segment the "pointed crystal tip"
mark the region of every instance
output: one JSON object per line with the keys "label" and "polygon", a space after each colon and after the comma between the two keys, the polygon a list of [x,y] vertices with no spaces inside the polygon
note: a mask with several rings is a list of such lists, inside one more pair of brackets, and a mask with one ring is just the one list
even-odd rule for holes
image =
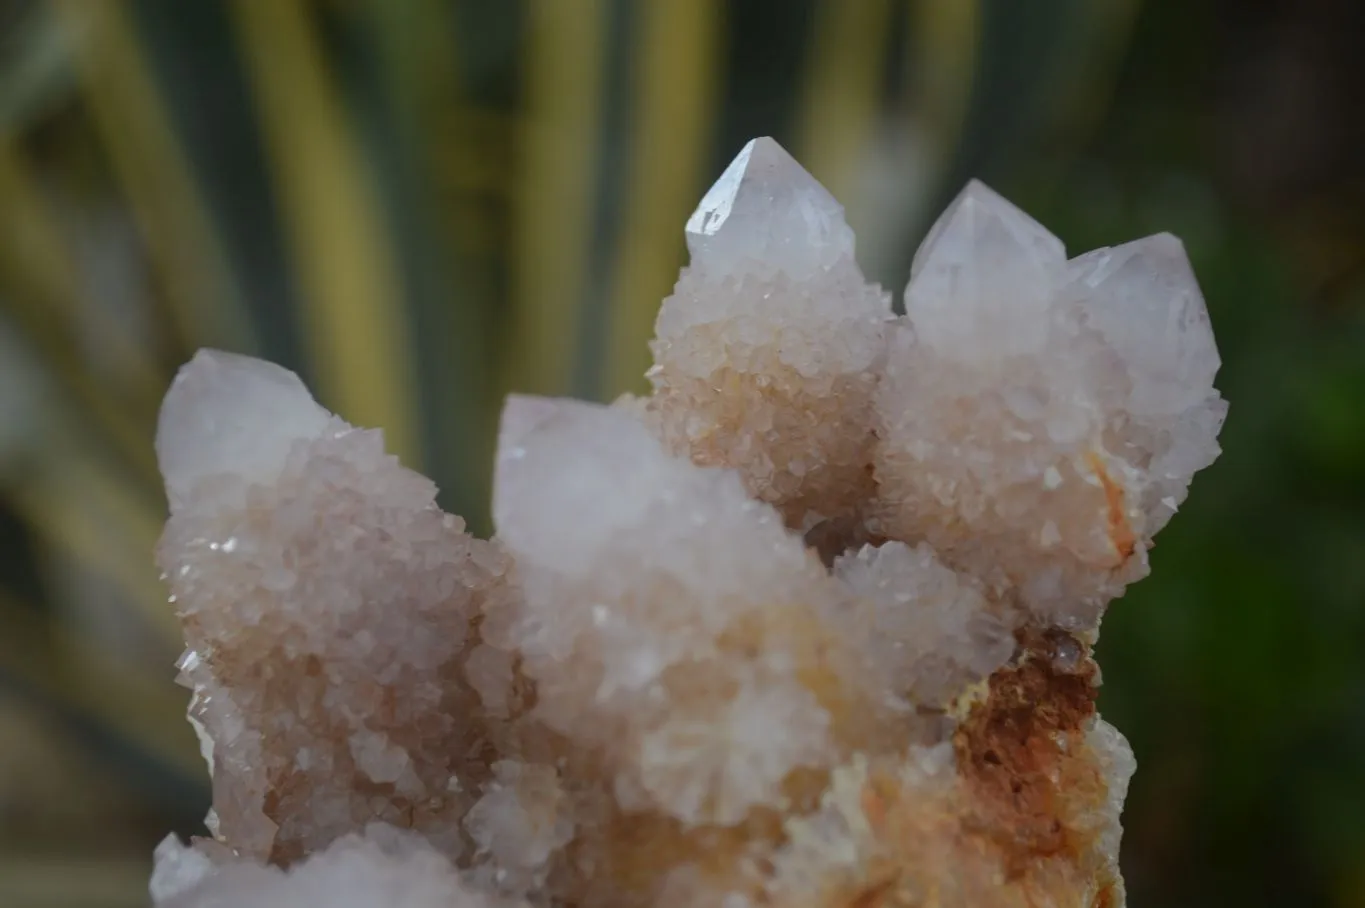
{"label": "pointed crystal tip", "polygon": [[1003,356],[1035,352],[1047,336],[1047,313],[1058,276],[1065,267],[1065,250],[1060,240],[1027,214],[979,181],[972,180],[934,224],[915,255],[905,297],[906,313],[922,342],[958,357],[986,361]]}
{"label": "pointed crystal tip", "polygon": [[748,142],[704,197],[686,224],[687,245],[693,258],[727,271],[745,259],[767,264],[782,270],[804,270],[813,262],[820,264],[853,253],[853,235],[844,220],[842,205],[775,140],[762,136]]}
{"label": "pointed crystal tip", "polygon": [[1128,408],[1143,415],[1179,413],[1206,397],[1221,363],[1203,295],[1181,240],[1164,232],[1111,248],[1096,249],[1069,262],[1069,272],[1083,289],[1087,321],[1126,364],[1131,388]]}
{"label": "pointed crystal tip", "polygon": [[686,223],[686,231],[689,235],[710,236],[718,234],[725,225],[742,191],[751,199],[756,192],[771,195],[777,184],[787,183],[804,178],[813,182],[813,178],[771,137],[760,137],[749,141],[707,192],[696,210]]}
{"label": "pointed crystal tip", "polygon": [[1064,244],[1037,221],[980,180],[972,179],[938,218],[919,247],[912,262],[912,277],[919,272],[941,244],[945,234],[952,232],[978,237],[990,230],[997,230],[1013,239],[1013,245],[1042,261],[1057,263],[1065,259]]}
{"label": "pointed crystal tip", "polygon": [[299,376],[281,366],[251,357],[214,350],[202,349],[176,375],[160,409],[156,440],[156,452],[172,509],[179,508],[198,481],[210,475],[231,473],[262,481],[281,467],[295,439],[319,436],[329,424],[332,415],[316,403]]}

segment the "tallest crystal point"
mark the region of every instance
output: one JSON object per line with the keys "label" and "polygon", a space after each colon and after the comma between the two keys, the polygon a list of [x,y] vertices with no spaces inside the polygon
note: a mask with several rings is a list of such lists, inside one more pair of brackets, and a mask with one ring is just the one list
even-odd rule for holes
{"label": "tallest crystal point", "polygon": [[843,208],[822,185],[773,139],[765,137],[749,141],[707,193],[686,224],[687,245],[694,261],[726,270],[744,260],[757,260],[783,271],[797,272],[853,254],[853,234],[845,222]]}

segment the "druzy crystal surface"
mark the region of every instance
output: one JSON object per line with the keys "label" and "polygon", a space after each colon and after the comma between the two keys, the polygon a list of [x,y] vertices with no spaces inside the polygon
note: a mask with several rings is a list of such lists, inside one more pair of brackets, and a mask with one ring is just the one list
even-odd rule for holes
{"label": "druzy crystal surface", "polygon": [[1179,241],[1165,234],[1072,258],[1039,223],[978,182],[969,185],[934,226],[915,258],[902,317],[860,271],[840,205],[775,142],[759,138],[741,152],[685,226],[691,261],[658,315],[652,395],[601,405],[514,395],[504,409],[493,492],[496,538],[479,541],[435,505],[433,485],[385,453],[380,432],[352,427],[320,407],[295,375],[268,363],[205,350],[182,369],[164,402],[157,444],[172,511],[157,555],[186,633],[182,678],[214,783],[208,837],[159,847],[151,894],[163,906],[775,906],[1120,906],[1119,818],[1134,760],[1122,735],[1095,714],[1098,668],[1090,655],[1106,605],[1147,572],[1150,540],[1182,503],[1194,472],[1214,461],[1225,406],[1212,384],[1219,362],[1202,298]]}

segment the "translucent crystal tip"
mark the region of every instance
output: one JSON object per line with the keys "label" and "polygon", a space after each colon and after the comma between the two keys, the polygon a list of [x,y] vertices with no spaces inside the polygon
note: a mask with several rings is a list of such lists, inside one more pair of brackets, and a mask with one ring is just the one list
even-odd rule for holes
{"label": "translucent crystal tip", "polygon": [[281,366],[251,357],[215,350],[201,349],[176,375],[160,409],[155,448],[172,508],[179,506],[199,479],[216,474],[237,474],[252,480],[264,480],[281,467],[294,440],[322,434],[332,415],[316,403],[299,376]]}
{"label": "translucent crystal tip", "polygon": [[1033,218],[981,181],[972,178],[934,224],[917,251],[912,264],[912,277],[921,271],[930,258],[942,253],[946,236],[953,233],[958,242],[945,245],[957,247],[964,241],[978,242],[984,235],[994,232],[1010,237],[1014,246],[1042,262],[1060,263],[1065,257],[1065,250],[1061,241]]}
{"label": "translucent crystal tip", "polygon": [[780,267],[788,265],[786,250],[801,249],[794,265],[815,255],[816,259],[851,253],[852,235],[844,221],[843,209],[827,190],[772,138],[762,137],[749,141],[705,195],[686,225],[687,244],[694,258],[717,253],[725,264],[745,258],[767,261]]}

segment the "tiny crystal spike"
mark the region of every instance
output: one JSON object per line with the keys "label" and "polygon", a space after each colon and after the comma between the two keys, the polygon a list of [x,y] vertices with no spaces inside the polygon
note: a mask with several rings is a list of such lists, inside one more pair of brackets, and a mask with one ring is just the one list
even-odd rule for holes
{"label": "tiny crystal spike", "polygon": [[155,447],[172,509],[180,507],[199,479],[215,474],[229,472],[248,474],[260,481],[268,481],[282,466],[294,441],[321,435],[333,417],[318,405],[297,375],[276,364],[240,355],[213,350],[200,350],[176,376],[161,408]]}
{"label": "tiny crystal spike", "polygon": [[853,233],[844,220],[843,208],[828,191],[773,139],[764,137],[750,141],[706,194],[686,225],[687,246],[694,262],[723,269],[725,264],[745,257],[768,262],[778,270],[805,272],[814,266],[827,265],[853,253]]}
{"label": "tiny crystal spike", "polygon": [[1056,275],[1065,264],[1065,251],[1061,242],[1030,217],[982,183],[972,180],[934,225],[917,252],[905,298],[907,316],[920,337],[931,346],[944,349],[957,348],[963,356],[986,359],[1036,350],[1047,332],[1046,314]]}

